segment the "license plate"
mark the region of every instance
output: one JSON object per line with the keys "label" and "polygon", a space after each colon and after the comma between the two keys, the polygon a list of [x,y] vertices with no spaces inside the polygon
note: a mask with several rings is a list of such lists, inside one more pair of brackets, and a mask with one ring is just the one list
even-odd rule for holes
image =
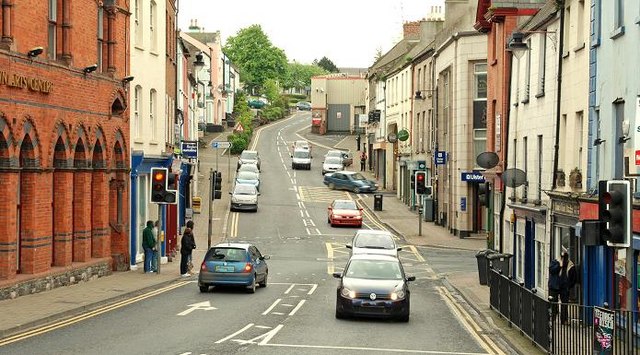
{"label": "license plate", "polygon": [[234,267],[232,266],[224,266],[218,265],[213,269],[217,272],[234,272]]}

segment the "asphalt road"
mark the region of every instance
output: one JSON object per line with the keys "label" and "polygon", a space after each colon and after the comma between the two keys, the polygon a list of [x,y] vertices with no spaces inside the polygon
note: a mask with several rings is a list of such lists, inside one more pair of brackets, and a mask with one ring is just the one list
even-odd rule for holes
{"label": "asphalt road", "polygon": [[[258,212],[233,212],[229,214],[229,241],[253,241],[263,254],[269,255],[269,285],[253,294],[234,288],[214,289],[207,293],[200,293],[194,280],[169,286],[165,291],[116,309],[105,308],[105,313],[2,348],[2,354],[223,354],[319,354],[338,353],[351,354],[372,353],[486,354],[491,350],[468,330],[469,326],[451,294],[437,275],[443,272],[464,272],[467,266],[459,266],[458,261],[470,258],[462,252],[422,249],[407,244],[400,237],[398,243],[403,247],[400,257],[408,274],[417,276],[417,280],[411,284],[411,317],[409,323],[364,319],[337,320],[334,316],[337,280],[330,273],[343,269],[348,257],[348,250],[344,246],[354,232],[354,228],[331,228],[326,221],[326,207],[335,198],[359,198],[355,194],[330,190],[322,184],[321,165],[326,148],[314,145],[312,170],[292,170],[289,154],[291,142],[299,138],[295,132],[310,125],[310,113],[301,111],[294,118],[265,128],[257,135],[256,148],[262,156],[261,193]],[[380,222],[367,213],[365,220],[366,228],[382,228]],[[330,144],[332,137],[325,137]]]}

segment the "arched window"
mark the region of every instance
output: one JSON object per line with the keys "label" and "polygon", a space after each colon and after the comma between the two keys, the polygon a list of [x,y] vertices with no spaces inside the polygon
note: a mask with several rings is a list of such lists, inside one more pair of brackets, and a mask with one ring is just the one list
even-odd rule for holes
{"label": "arched window", "polygon": [[142,89],[139,85],[135,87],[134,96],[134,110],[133,121],[135,133],[135,137],[140,137],[141,133],[141,128],[142,124],[141,119],[141,111]]}
{"label": "arched window", "polygon": [[157,112],[156,108],[157,104],[156,96],[156,91],[157,90],[153,89],[150,91],[149,106],[149,114],[151,131],[151,139],[154,140],[156,139],[157,125]]}

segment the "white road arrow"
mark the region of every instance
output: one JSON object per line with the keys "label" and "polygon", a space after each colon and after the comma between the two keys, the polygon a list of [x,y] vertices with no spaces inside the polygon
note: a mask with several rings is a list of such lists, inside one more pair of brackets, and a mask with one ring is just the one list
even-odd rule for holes
{"label": "white road arrow", "polygon": [[211,306],[210,301],[205,301],[203,302],[187,305],[192,308],[189,308],[184,311],[177,314],[179,316],[184,316],[196,310],[204,310],[206,311],[211,310],[215,310],[218,308]]}

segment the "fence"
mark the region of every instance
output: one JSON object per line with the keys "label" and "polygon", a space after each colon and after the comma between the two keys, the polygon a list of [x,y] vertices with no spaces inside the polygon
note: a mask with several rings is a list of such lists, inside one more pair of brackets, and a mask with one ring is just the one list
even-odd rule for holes
{"label": "fence", "polygon": [[[493,269],[489,270],[490,306],[508,321],[510,325],[519,329],[524,336],[528,337],[531,341],[549,354],[626,354],[640,354],[640,327],[639,312],[622,310],[608,311],[592,306],[586,306],[575,304],[568,304],[564,305],[551,302],[537,294],[535,290],[529,290]],[[612,331],[607,333],[603,321],[594,325],[594,312],[598,312],[598,321],[601,313],[610,314]],[[593,350],[599,348],[609,348],[608,351]],[[563,312],[566,316],[567,322],[562,325],[564,317]]]}

